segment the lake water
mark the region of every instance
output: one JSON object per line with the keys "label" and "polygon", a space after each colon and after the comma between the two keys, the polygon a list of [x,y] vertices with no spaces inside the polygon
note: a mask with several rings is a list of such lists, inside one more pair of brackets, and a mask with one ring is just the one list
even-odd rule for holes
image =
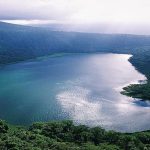
{"label": "lake water", "polygon": [[121,54],[71,54],[69,55],[65,55],[61,57],[50,57],[45,59],[22,62],[15,64],[4,66],[0,68],[0,118],[4,119],[11,123],[25,125],[30,124],[35,121],[44,121],[55,120],[70,119],[77,123],[85,124],[91,126],[95,126],[99,125],[107,129],[111,129],[124,132],[126,131],[130,132],[150,129],[150,104],[147,102],[141,102],[120,94],[120,91],[123,86],[145,79],[145,76],[136,71],[134,67],[130,64],[128,60],[130,56]]}

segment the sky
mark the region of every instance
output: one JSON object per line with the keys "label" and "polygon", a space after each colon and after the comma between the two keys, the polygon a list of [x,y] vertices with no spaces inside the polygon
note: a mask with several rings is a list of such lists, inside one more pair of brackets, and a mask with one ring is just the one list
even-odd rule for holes
{"label": "sky", "polygon": [[150,34],[150,0],[0,0],[0,20],[4,20],[8,22],[27,25],[30,24],[34,25],[37,24],[61,24],[66,25],[71,30],[86,30],[90,32],[104,32],[129,33],[146,34]]}

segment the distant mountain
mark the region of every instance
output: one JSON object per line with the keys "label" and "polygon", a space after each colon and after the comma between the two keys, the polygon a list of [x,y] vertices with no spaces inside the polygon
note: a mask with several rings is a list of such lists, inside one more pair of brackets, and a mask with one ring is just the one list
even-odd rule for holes
{"label": "distant mountain", "polygon": [[40,56],[48,55],[53,53],[66,52],[72,53],[79,52],[106,52],[131,53],[131,54],[135,52],[137,47],[149,47],[150,45],[150,36],[131,35],[115,34],[104,34],[88,33],[68,32],[52,31],[46,28],[32,27],[17,25],[0,22],[0,63],[8,63],[29,59],[34,58]]}
{"label": "distant mountain", "polygon": [[35,28],[30,26],[25,26],[14,24],[7,23],[3,22],[0,22],[0,31],[3,30],[21,30],[30,29]]}

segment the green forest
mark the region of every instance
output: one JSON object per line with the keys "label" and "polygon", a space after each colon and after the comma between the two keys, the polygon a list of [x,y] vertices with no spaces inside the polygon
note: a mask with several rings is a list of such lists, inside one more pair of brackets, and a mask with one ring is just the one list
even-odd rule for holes
{"label": "green forest", "polygon": [[8,150],[6,149],[13,150],[150,150],[150,131],[141,132],[133,133],[120,133],[112,131],[107,131],[99,127],[90,128],[84,125],[75,125],[70,121],[53,121],[45,123],[38,122],[28,127],[24,127],[14,126],[8,124],[4,121],[0,120],[0,149],[3,150]]}

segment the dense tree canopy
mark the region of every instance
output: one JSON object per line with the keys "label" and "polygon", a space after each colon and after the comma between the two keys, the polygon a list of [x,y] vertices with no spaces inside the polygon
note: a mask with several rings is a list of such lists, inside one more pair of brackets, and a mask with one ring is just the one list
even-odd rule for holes
{"label": "dense tree canopy", "polygon": [[3,150],[8,150],[6,149],[15,150],[45,150],[100,150],[149,150],[150,148],[150,133],[149,131],[145,132],[134,133],[130,134],[120,133],[112,131],[106,131],[103,129],[99,127],[90,128],[86,126],[82,125],[75,125],[70,121],[49,122],[45,123],[39,122],[40,123],[35,123],[28,128],[15,126],[10,125],[5,122],[1,120],[0,121],[0,149]]}

